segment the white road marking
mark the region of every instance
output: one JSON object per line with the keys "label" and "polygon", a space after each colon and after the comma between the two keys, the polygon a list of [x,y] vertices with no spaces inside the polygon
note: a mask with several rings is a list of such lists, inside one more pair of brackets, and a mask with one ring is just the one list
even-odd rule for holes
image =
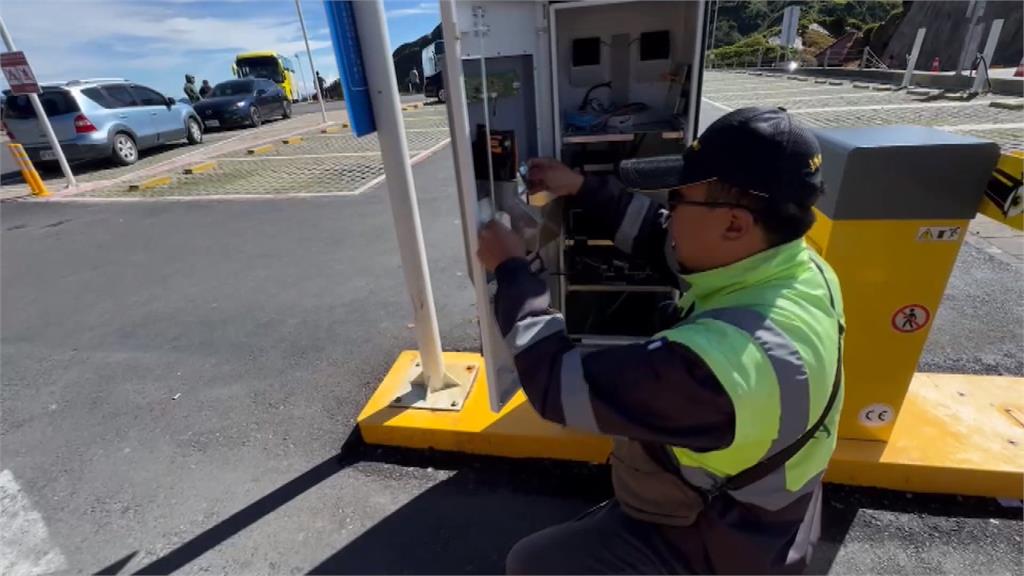
{"label": "white road marking", "polygon": [[7,576],[28,576],[40,574],[48,574],[67,569],[67,562],[63,554],[54,544],[50,538],[44,521],[41,515],[32,505],[15,480],[13,474],[8,470],[2,470],[0,474],[0,525],[4,526],[0,532],[0,574]]}
{"label": "white road marking", "polygon": [[767,95],[791,92],[806,92],[824,90],[829,90],[833,92],[842,91],[843,86],[809,86],[801,88],[793,88],[778,90],[773,90],[757,91],[753,85],[750,90],[742,91],[715,93],[711,95],[715,97],[742,95]]}
{"label": "white road marking", "polygon": [[[366,156],[371,157],[380,155],[380,151],[369,151],[367,152],[352,152],[330,153],[301,155],[287,156],[259,156],[247,157],[221,158],[217,159],[218,162],[249,161],[272,160],[290,160],[308,158],[356,157]],[[414,150],[409,152],[418,153],[423,152],[423,150]]]}
{"label": "white road marking", "polygon": [[972,101],[970,102],[937,102],[921,104],[866,105],[862,106],[829,107],[790,110],[790,113],[811,113],[834,112],[850,111],[873,110],[883,110],[942,107],[956,107],[977,106],[981,105],[988,106],[989,101]]}
{"label": "white road marking", "polygon": [[[243,200],[279,200],[283,199],[346,196],[358,195],[381,183],[386,177],[381,174],[353,191],[314,193],[286,193],[261,195],[245,194],[227,194],[217,195],[152,197],[148,198],[118,197],[105,198],[95,197],[68,197],[46,200],[50,202],[91,203],[148,202],[171,202]],[[451,139],[446,139],[429,149],[419,153],[410,160],[410,165],[415,165],[431,156],[449,144]],[[22,201],[29,202],[43,202],[43,200],[35,200],[30,198]]]}
{"label": "white road marking", "polygon": [[[351,137],[352,133],[329,133],[325,134],[312,134],[302,136],[305,138],[328,138],[347,137]],[[450,129],[446,126],[444,127],[420,128],[406,128],[405,132],[423,132],[446,131]]]}
{"label": "white road marking", "polygon": [[708,103],[727,112],[731,112],[734,108],[712,101],[706,97],[702,97],[702,101],[703,100]]}
{"label": "white road marking", "polygon": [[[867,96],[875,96],[892,95],[892,93],[873,91],[874,92],[862,93],[853,93],[846,95],[842,95],[832,94],[812,96],[798,97],[787,97],[783,100],[786,103],[794,101],[812,100],[819,99],[830,99],[841,98],[845,96],[861,98]],[[752,94],[751,97],[753,99],[757,98],[761,94]]]}
{"label": "white road marking", "polygon": [[1024,128],[1024,123],[1004,123],[1002,124],[985,124],[963,125],[935,126],[935,128],[950,131],[961,131],[972,130],[981,131],[1007,129],[1020,129]]}

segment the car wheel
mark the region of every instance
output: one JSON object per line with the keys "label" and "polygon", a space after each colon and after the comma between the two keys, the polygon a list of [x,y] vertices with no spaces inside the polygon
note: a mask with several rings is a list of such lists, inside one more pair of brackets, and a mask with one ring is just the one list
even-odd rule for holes
{"label": "car wheel", "polygon": [[437,97],[439,102],[444,103],[446,102],[446,91],[444,88],[440,88],[437,93]]}
{"label": "car wheel", "polygon": [[254,105],[250,107],[249,120],[250,126],[255,128],[261,126],[262,122],[262,118],[260,110],[257,106]]}
{"label": "car wheel", "polygon": [[292,114],[292,103],[287,101],[283,103],[283,107],[282,118],[286,119],[291,118]]}
{"label": "car wheel", "polygon": [[135,141],[129,134],[121,132],[114,135],[112,150],[112,158],[117,165],[125,166],[134,164],[138,159],[138,149]]}
{"label": "car wheel", "polygon": [[189,118],[187,121],[187,139],[188,143],[193,145],[201,143],[203,138],[202,128],[198,120],[194,118]]}

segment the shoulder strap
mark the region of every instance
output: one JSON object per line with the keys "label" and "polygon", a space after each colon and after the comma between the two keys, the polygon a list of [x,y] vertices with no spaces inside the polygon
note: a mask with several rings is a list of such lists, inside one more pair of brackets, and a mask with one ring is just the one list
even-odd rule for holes
{"label": "shoulder strap", "polygon": [[781,467],[794,456],[814,437],[824,424],[834,406],[841,386],[842,372],[842,339],[844,328],[838,317],[834,295],[825,272],[817,260],[812,257],[812,261],[821,274],[829,294],[831,306],[837,315],[838,337],[837,367],[831,391],[825,406],[817,421],[792,443],[768,457],[728,478],[718,487],[717,491],[727,491],[738,490],[750,485],[764,478]]}

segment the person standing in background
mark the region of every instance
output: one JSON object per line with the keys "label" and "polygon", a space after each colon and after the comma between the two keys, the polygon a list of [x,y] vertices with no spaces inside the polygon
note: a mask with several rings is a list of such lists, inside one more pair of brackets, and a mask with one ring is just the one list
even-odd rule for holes
{"label": "person standing in background", "polygon": [[183,88],[185,94],[189,101],[194,104],[202,99],[195,86],[195,78],[190,74],[185,74],[185,84]]}
{"label": "person standing in background", "polygon": [[204,99],[209,97],[213,90],[213,87],[210,85],[208,80],[204,79],[200,88],[199,89],[199,96]]}
{"label": "person standing in background", "polygon": [[315,72],[316,78],[317,84],[318,84],[321,96],[326,100],[326,82],[318,70]]}
{"label": "person standing in background", "polygon": [[414,66],[410,71],[409,76],[409,83],[410,93],[418,93],[420,90],[419,86],[420,84],[420,78],[417,70]]}

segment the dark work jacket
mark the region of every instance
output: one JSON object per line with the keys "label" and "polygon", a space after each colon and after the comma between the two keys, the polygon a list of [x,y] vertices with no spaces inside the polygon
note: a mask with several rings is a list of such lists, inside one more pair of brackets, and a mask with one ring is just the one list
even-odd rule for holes
{"label": "dark work jacket", "polygon": [[[667,471],[675,472],[666,445],[701,451],[723,450],[733,442],[735,415],[730,398],[706,363],[688,347],[665,339],[599,349],[582,354],[566,333],[561,315],[551,309],[546,282],[532,272],[526,259],[511,259],[497,267],[496,317],[503,335],[512,348],[516,368],[528,400],[543,418],[560,424],[578,426],[579,419],[563,411],[563,399],[576,394],[588,394],[592,412],[583,428],[640,443],[647,454]],[[710,500],[689,526],[661,524],[661,531],[694,573],[793,573],[803,571],[818,533],[821,487],[776,511],[740,502],[723,493]],[[641,210],[617,180],[588,177],[577,196],[609,239],[616,235],[624,221],[632,221],[628,252],[671,274],[666,258],[666,230],[660,225],[660,206],[652,201]],[[679,311],[667,328],[683,319],[686,311]]]}

